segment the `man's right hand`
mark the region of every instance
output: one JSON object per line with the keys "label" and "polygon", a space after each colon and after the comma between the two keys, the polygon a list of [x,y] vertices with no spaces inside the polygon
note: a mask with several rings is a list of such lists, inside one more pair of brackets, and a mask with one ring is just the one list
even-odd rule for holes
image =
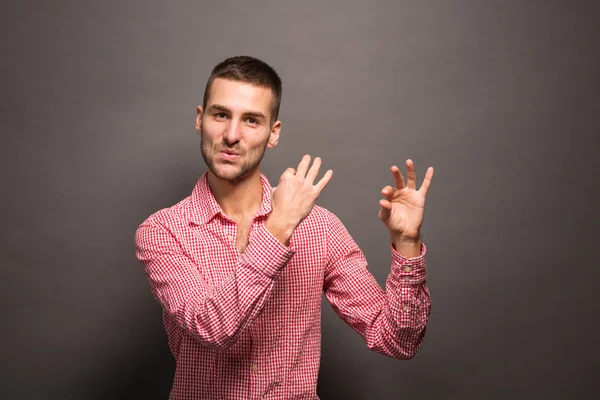
{"label": "man's right hand", "polygon": [[282,243],[287,245],[294,230],[304,218],[308,216],[321,192],[332,178],[333,170],[328,170],[320,181],[314,185],[322,160],[316,156],[310,169],[308,168],[311,160],[310,155],[304,155],[296,170],[289,168],[280,177],[279,184],[272,193],[272,212],[265,224],[266,228]]}

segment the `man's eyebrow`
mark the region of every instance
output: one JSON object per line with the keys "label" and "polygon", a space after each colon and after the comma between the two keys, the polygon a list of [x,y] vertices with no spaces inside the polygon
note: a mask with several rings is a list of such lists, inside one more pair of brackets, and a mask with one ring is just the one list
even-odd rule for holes
{"label": "man's eyebrow", "polygon": [[[247,117],[261,118],[266,120],[266,116],[262,113],[253,111],[249,111],[242,114]],[[225,106],[217,104],[213,104],[207,108],[210,110],[217,110],[226,112],[231,113],[231,110]]]}
{"label": "man's eyebrow", "polygon": [[267,119],[263,113],[257,112],[252,112],[248,111],[250,112],[246,112],[242,115],[257,118]]}
{"label": "man's eyebrow", "polygon": [[224,106],[218,104],[214,104],[210,106],[209,109],[214,109],[223,111],[227,112],[231,112],[231,110]]}

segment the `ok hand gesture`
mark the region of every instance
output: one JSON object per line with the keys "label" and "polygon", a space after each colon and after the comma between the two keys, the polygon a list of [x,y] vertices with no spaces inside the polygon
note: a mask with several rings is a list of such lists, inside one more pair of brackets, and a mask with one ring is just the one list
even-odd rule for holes
{"label": "ok hand gesture", "polygon": [[430,186],[434,171],[433,167],[428,167],[423,183],[419,190],[416,190],[416,175],[413,161],[409,159],[406,162],[408,183],[405,185],[405,181],[398,167],[392,165],[391,170],[395,183],[396,187],[386,186],[382,189],[382,194],[384,198],[380,200],[380,207],[379,216],[390,232],[393,242],[410,241],[416,242],[420,240],[420,228],[422,224],[424,216],[424,210],[426,194]]}

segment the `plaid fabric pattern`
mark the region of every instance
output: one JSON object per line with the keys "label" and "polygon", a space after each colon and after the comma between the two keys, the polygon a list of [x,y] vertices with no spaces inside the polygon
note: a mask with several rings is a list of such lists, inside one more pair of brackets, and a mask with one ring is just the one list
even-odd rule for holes
{"label": "plaid fabric pattern", "polygon": [[422,343],[431,308],[430,294],[426,286],[425,244],[419,257],[405,258],[390,245],[392,264],[384,292],[368,270],[365,257],[339,219],[325,208],[316,206],[295,230],[288,247],[276,240],[263,225],[271,211],[271,187],[266,177],[261,174],[263,193],[262,203],[251,224],[248,248],[241,254],[236,247],[236,224],[224,214],[211,191],[204,173],[189,196],[171,207],[156,211],[139,226],[135,234],[136,255],[148,280],[151,293],[161,305],[169,347],[176,361],[176,369],[170,399],[319,399],[316,392],[321,348],[321,301],[323,292],[337,314],[364,339],[370,350],[399,359],[409,359],[415,355]]}

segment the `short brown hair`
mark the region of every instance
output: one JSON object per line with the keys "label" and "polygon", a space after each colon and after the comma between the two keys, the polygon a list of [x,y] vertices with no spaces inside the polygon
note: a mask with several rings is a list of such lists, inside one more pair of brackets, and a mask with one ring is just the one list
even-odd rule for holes
{"label": "short brown hair", "polygon": [[256,86],[268,88],[273,92],[273,98],[271,112],[271,122],[277,121],[280,107],[282,90],[282,83],[280,78],[274,69],[266,63],[258,59],[248,56],[235,56],[227,59],[216,65],[212,71],[205,88],[203,100],[203,109],[206,109],[209,94],[213,81],[218,78],[233,80],[252,84]]}

